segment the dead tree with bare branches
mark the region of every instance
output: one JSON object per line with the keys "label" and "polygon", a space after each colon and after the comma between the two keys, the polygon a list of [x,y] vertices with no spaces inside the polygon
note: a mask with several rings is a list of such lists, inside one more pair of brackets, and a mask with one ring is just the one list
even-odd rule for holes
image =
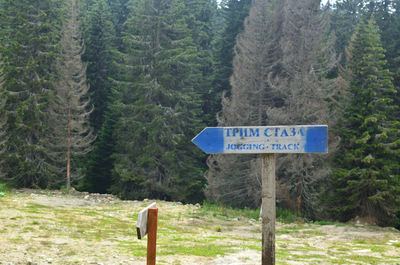
{"label": "dead tree with bare branches", "polygon": [[[270,1],[254,0],[249,15],[245,22],[245,30],[237,39],[235,49],[234,68],[231,80],[232,89],[230,96],[222,98],[222,110],[218,117],[219,126],[249,126],[301,124],[332,124],[333,119],[326,99],[334,88],[334,81],[325,78],[326,74],[336,63],[332,39],[326,38],[329,20],[325,12],[320,9],[320,1],[312,0],[294,0]],[[213,155],[208,160],[209,169],[207,177],[209,182],[208,193],[209,198],[222,203],[233,204],[237,206],[258,206],[261,200],[260,165],[256,156],[241,156]],[[287,199],[298,202],[298,208],[305,210],[311,215],[314,209],[313,201],[319,192],[315,187],[329,170],[324,163],[325,157],[293,156],[279,156],[277,164],[278,184],[282,190],[290,191],[291,197]],[[279,200],[281,194],[276,194]]]}
{"label": "dead tree with bare branches", "polygon": [[71,185],[71,180],[80,177],[77,168],[72,166],[74,159],[82,156],[90,151],[95,137],[89,124],[89,116],[92,110],[88,93],[89,88],[86,78],[86,65],[82,62],[81,57],[84,51],[84,45],[83,43],[78,15],[79,11],[79,6],[77,0],[68,1],[65,22],[64,20],[61,42],[61,54],[57,62],[57,71],[59,78],[55,88],[56,91],[51,98],[50,110],[51,118],[53,121],[53,126],[50,137],[49,148],[49,154],[52,160],[52,170],[60,177],[57,181],[62,181],[66,179],[66,188],[69,189]]}
{"label": "dead tree with bare branches", "polygon": [[3,86],[3,63],[0,57],[0,178],[3,177],[4,173],[2,170],[2,163],[4,163],[4,159],[1,159],[5,152],[5,144],[7,140],[6,131],[6,127],[7,117],[5,114],[5,110],[4,108],[7,100],[5,92]]}
{"label": "dead tree with bare branches", "polygon": [[[234,50],[233,73],[230,80],[232,88],[229,96],[223,94],[222,103],[222,110],[217,117],[219,126],[267,125],[266,108],[270,104],[274,104],[274,96],[270,93],[271,89],[267,81],[269,74],[279,72],[279,63],[280,51],[278,46],[279,34],[279,23],[274,22],[277,18],[274,13],[271,1],[255,0],[252,5],[249,16],[245,21],[244,30],[237,38],[236,45]],[[237,206],[256,206],[260,205],[261,191],[260,165],[257,156],[247,155],[211,155],[208,160],[209,170],[207,174],[207,178],[209,185],[207,191],[208,198],[221,203]]]}
{"label": "dead tree with bare branches", "polygon": [[[329,35],[329,20],[328,13],[320,9],[320,0],[304,0],[300,1],[288,0],[282,2],[282,15],[284,19],[281,26],[282,34],[280,41],[282,72],[275,78],[269,79],[273,91],[282,100],[280,105],[272,105],[268,107],[267,114],[269,124],[281,124],[285,125],[294,124],[328,124],[331,128],[335,123],[335,116],[329,107],[328,98],[335,90],[335,80],[330,80],[326,78],[329,71],[338,64],[334,48],[334,37]],[[317,205],[321,184],[331,170],[327,162],[330,158],[326,155],[282,155],[277,158],[277,175],[279,182],[284,184],[292,196],[291,200],[296,200],[296,210],[300,213],[309,217],[315,217]],[[330,154],[335,150],[337,143],[335,136],[330,134]]]}

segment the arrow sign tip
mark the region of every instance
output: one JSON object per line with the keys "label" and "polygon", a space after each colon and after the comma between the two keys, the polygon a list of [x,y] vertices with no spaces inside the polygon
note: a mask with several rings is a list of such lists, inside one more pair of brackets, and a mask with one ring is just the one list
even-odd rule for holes
{"label": "arrow sign tip", "polygon": [[192,140],[193,143],[206,153],[209,154],[223,153],[224,147],[224,145],[223,128],[211,127],[207,127],[209,128],[206,128],[201,132],[194,138]]}
{"label": "arrow sign tip", "polygon": [[327,126],[314,126],[316,127],[312,127],[308,128],[306,138],[305,152],[308,153],[327,153],[328,151],[328,130]]}

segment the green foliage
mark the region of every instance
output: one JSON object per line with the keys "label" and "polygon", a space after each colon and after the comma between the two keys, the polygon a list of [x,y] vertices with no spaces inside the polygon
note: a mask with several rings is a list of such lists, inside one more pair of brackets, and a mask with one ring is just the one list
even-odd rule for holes
{"label": "green foliage", "polygon": [[218,11],[220,16],[223,20],[222,27],[216,35],[213,45],[214,51],[214,79],[211,87],[204,96],[204,100],[207,104],[204,110],[207,115],[206,119],[208,126],[216,125],[216,115],[221,109],[221,98],[223,91],[230,92],[231,90],[229,79],[233,72],[233,68],[232,64],[234,53],[233,49],[237,35],[243,30],[244,19],[248,16],[251,2],[250,0],[226,0],[221,2],[221,9]]}
{"label": "green foliage", "polygon": [[6,185],[6,183],[4,183],[0,182],[0,197],[2,197],[6,196],[8,189]]}
{"label": "green foliage", "polygon": [[[90,121],[98,136],[92,152],[76,161],[85,167],[86,178],[82,179],[80,188],[92,192],[111,192],[125,198],[142,198],[149,197],[190,202],[204,201],[206,158],[189,140],[204,127],[217,124],[216,115],[221,109],[221,96],[224,90],[230,96],[233,53],[237,35],[243,30],[245,17],[249,14],[251,0],[222,0],[219,8],[214,0],[81,0],[81,19],[85,50],[82,58],[85,62],[93,110],[90,115]],[[351,40],[346,76],[350,86],[338,103],[346,106],[337,131],[342,141],[331,184],[335,194],[329,198],[335,217],[346,220],[357,215],[371,215],[378,218],[380,223],[400,227],[400,170],[399,159],[400,95],[400,0],[338,0],[330,11],[332,32],[336,35],[335,50],[342,55]],[[55,63],[60,59],[62,24],[66,17],[65,2],[60,0],[7,1],[0,0],[0,166],[0,179],[19,187],[61,188],[59,178],[55,172],[58,168],[51,157],[59,151],[48,146],[54,126],[50,105],[59,78]],[[262,18],[254,28],[266,25],[259,45],[263,48],[274,42],[271,52],[262,60],[259,52],[252,56],[260,62],[258,69],[269,65],[283,81],[289,75],[295,74],[284,67],[301,65],[309,78],[309,68],[319,73],[322,59],[311,67],[305,66],[310,54],[308,50],[322,50],[309,47],[293,49],[287,43],[299,43],[293,33],[299,29],[303,20],[297,19],[302,5],[299,1],[285,1],[286,10],[294,9],[287,25],[274,32],[268,19]],[[237,174],[243,180],[240,185],[224,186],[229,192],[247,188],[237,205],[259,205],[259,199],[253,200],[249,195],[257,195],[258,179],[248,176],[257,176],[259,170],[256,162],[248,172],[243,159],[239,158],[226,167],[238,167]],[[256,94],[260,102],[267,101],[286,112],[285,97],[289,94],[299,103],[301,97],[309,98],[298,86],[289,86],[285,83],[281,88],[274,86],[279,93],[275,96]],[[223,220],[240,216],[258,219],[258,210],[225,208],[205,203],[201,209]],[[314,209],[305,207],[307,199],[314,202],[314,197],[309,195],[319,186],[320,165],[312,163],[316,173],[291,192],[304,192],[302,206],[312,217]],[[283,172],[300,184],[297,174],[309,174],[306,163],[285,163]],[[249,108],[256,108],[256,104],[237,110],[252,92],[244,89],[231,113],[250,113]],[[277,208],[277,219],[282,222],[292,222],[298,218],[294,212]],[[244,88],[255,77],[241,78],[240,88]],[[359,21],[373,17],[377,24],[362,22],[356,30]],[[250,46],[255,45],[253,32],[246,37]],[[0,183],[0,196],[7,194],[7,188]],[[258,116],[273,119],[264,109]],[[266,1],[272,10],[279,1]],[[318,15],[318,19],[326,23],[330,20]],[[291,120],[298,121],[298,116],[290,113]],[[246,60],[242,73],[251,65]],[[303,110],[295,113],[305,118]],[[265,37],[268,30],[274,33],[269,37]],[[285,29],[284,40],[278,40]],[[297,56],[304,50],[304,59]],[[332,36],[322,36],[324,42]],[[301,37],[309,41],[315,37]],[[283,87],[294,89],[288,93]]]}
{"label": "green foliage", "polygon": [[162,1],[137,0],[129,2],[131,12],[125,24],[123,47],[119,61],[119,69],[117,98],[111,109],[118,117],[114,128],[115,144],[113,177],[114,183],[111,190],[124,198],[141,198],[148,197],[191,202],[203,200],[202,189],[205,183],[203,176],[204,165],[200,162],[205,158],[189,140],[202,128],[200,113],[201,102],[196,87],[200,83],[202,72],[198,63],[202,55],[192,38],[187,24],[189,9],[183,2],[174,0]]}
{"label": "green foliage", "polygon": [[[251,219],[258,220],[260,216],[260,209],[251,209],[246,207],[244,208],[234,208],[230,206],[225,206],[211,203],[204,201],[201,207],[200,214],[203,215],[211,215],[221,220],[227,221],[232,220],[236,218],[246,218]],[[283,223],[294,223],[298,221],[299,217],[296,212],[290,210],[277,207],[276,210],[276,220]]]}
{"label": "green foliage", "polygon": [[50,94],[54,91],[54,83],[56,79],[54,67],[59,50],[57,44],[59,40],[62,12],[62,5],[60,1],[32,1],[28,2],[18,0],[16,1],[0,1],[0,8],[2,20],[0,31],[1,39],[0,52],[4,61],[4,68],[2,72],[3,88],[8,97],[4,110],[8,119],[6,124],[8,140],[5,147],[7,151],[3,160],[1,172],[5,175],[5,179],[12,182],[17,186],[32,187],[46,187],[55,185],[51,171],[51,167],[45,146],[50,127],[48,108]]}
{"label": "green foliage", "polygon": [[[355,27],[358,23],[361,14],[363,9],[365,0],[340,0],[335,2],[334,9],[330,12],[332,12],[331,21],[332,19],[331,26],[332,30],[335,34],[336,37],[335,48],[338,54],[344,54],[345,48],[348,44],[352,35],[354,32]],[[344,56],[342,56],[342,63],[346,62]]]}
{"label": "green foliage", "polygon": [[90,117],[92,126],[98,131],[104,123],[107,109],[112,96],[111,93],[112,82],[110,79],[114,74],[113,60],[114,62],[113,50],[116,45],[115,26],[112,20],[112,14],[107,1],[103,0],[97,0],[89,9],[83,12],[84,20],[83,29],[84,27],[84,38],[86,47],[83,59],[87,64],[87,77],[90,87],[91,101],[94,107]]}
{"label": "green foliage", "polygon": [[113,80],[116,74],[115,55],[115,50],[118,42],[116,28],[120,26],[113,15],[113,12],[120,13],[112,8],[120,10],[121,6],[116,7],[117,1],[113,2],[113,7],[110,7],[108,1],[100,0],[83,9],[84,23],[84,37],[86,45],[86,51],[82,59],[88,63],[87,72],[88,81],[90,85],[90,93],[94,109],[90,117],[91,123],[98,135],[97,141],[95,142],[93,150],[85,159],[85,173],[86,177],[83,181],[81,188],[88,191],[93,192],[106,193],[110,187],[112,182],[111,173],[114,161],[112,157],[114,150],[114,137],[112,136],[115,122],[115,116],[109,108],[109,107],[115,99],[115,93],[112,92]]}
{"label": "green foliage", "polygon": [[[322,226],[327,225],[331,225],[335,224],[329,221],[317,221],[315,222],[314,223],[314,224]],[[341,226],[340,224],[339,226]]]}
{"label": "green foliage", "polygon": [[258,219],[260,210],[258,209],[251,209],[246,207],[244,208],[234,208],[230,206],[226,206],[210,203],[206,201],[203,201],[201,208],[201,214],[206,215],[211,215],[219,219],[224,220],[233,220],[231,219],[242,217],[252,219]]}
{"label": "green foliage", "polygon": [[279,222],[286,223],[292,223],[296,222],[299,218],[299,215],[294,211],[288,209],[284,209],[277,207],[276,210],[276,218]]}
{"label": "green foliage", "polygon": [[367,22],[361,21],[352,39],[348,64],[348,70],[351,74],[349,90],[349,101],[347,106],[344,110],[341,125],[338,131],[341,138],[341,149],[337,157],[333,180],[337,198],[333,206],[335,210],[344,221],[356,216],[372,218],[380,224],[393,224],[399,211],[398,200],[399,194],[399,148],[393,143],[399,138],[399,130],[398,123],[393,120],[393,114],[397,107],[393,103],[393,98],[396,92],[392,83],[392,77],[387,67],[377,27],[372,18]]}
{"label": "green foliage", "polygon": [[200,96],[200,102],[202,111],[204,116],[200,118],[207,123],[206,124],[211,125],[215,123],[215,111],[209,106],[213,106],[210,101],[215,101],[215,97],[210,98],[210,94],[213,89],[213,75],[215,71],[214,66],[214,60],[212,52],[212,41],[216,35],[214,23],[214,19],[217,9],[216,7],[217,3],[211,0],[185,0],[185,7],[187,11],[185,18],[188,29],[188,33],[190,34],[197,49],[197,55],[192,62],[196,64],[202,77],[194,83],[195,90]]}

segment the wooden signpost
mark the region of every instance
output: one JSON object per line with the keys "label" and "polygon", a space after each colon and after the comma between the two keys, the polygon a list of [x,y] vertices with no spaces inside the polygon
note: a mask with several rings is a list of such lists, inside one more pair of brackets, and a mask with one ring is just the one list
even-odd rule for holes
{"label": "wooden signpost", "polygon": [[138,213],[138,217],[137,226],[136,224],[138,239],[141,239],[148,234],[147,249],[147,265],[156,265],[156,248],[157,228],[158,212],[158,208],[156,208],[156,203],[153,203]]}
{"label": "wooden signpost", "polygon": [[249,127],[245,126],[241,127],[210,127],[206,128],[191,141],[206,153],[211,154],[261,154],[262,166],[262,226],[262,265],[275,265],[275,226],[276,214],[275,175],[275,153],[328,153],[328,129],[326,125],[320,125],[312,126],[308,125],[300,126],[295,126],[258,126]]}

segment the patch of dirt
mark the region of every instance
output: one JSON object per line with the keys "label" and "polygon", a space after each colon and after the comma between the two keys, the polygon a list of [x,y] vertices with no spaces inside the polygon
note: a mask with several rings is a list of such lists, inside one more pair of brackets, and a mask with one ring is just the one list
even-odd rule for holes
{"label": "patch of dirt", "polygon": [[[137,265],[146,263],[145,256],[146,240],[137,240],[135,227],[137,214],[141,209],[149,205],[152,201],[122,201],[112,195],[102,194],[91,194],[72,190],[69,194],[57,191],[17,190],[0,199],[0,265],[39,265],[58,264]],[[200,212],[200,205],[183,205],[179,203],[157,201],[160,219],[157,252],[162,254],[157,257],[157,264],[192,265],[218,265],[222,264],[239,265],[261,265],[261,221],[238,216],[223,221],[212,215],[205,215]],[[317,225],[305,223],[289,224],[276,223],[276,264],[304,265],[311,264],[400,264],[400,232],[391,228],[383,228],[354,224]],[[207,252],[217,251],[219,247],[229,249],[224,254],[210,255],[203,253],[193,254],[198,247]],[[186,253],[187,250],[189,254],[174,255],[174,253]],[[207,249],[207,245],[217,249]],[[191,244],[195,249],[190,249]]]}

